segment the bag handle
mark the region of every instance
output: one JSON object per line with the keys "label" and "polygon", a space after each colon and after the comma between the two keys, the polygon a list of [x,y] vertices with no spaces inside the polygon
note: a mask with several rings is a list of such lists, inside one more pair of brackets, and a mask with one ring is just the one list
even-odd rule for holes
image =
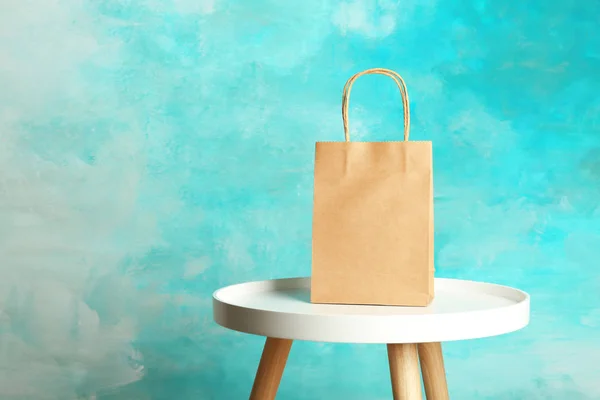
{"label": "bag handle", "polygon": [[397,73],[391,70],[382,68],[372,68],[355,74],[347,81],[344,87],[342,99],[342,116],[346,143],[350,141],[348,116],[348,112],[351,88],[356,79],[364,75],[373,74],[379,74],[391,77],[396,83],[401,93],[404,115],[404,141],[409,141],[410,125],[410,114],[408,92],[403,78]]}

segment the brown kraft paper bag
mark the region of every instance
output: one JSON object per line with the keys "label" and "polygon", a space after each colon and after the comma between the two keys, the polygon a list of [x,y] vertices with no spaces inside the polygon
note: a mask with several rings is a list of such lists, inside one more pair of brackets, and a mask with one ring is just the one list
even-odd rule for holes
{"label": "brown kraft paper bag", "polygon": [[[376,68],[355,74],[347,82],[343,90],[342,108],[345,142],[317,142],[315,158],[311,298],[312,303],[361,304],[407,306],[428,306],[434,297],[432,143],[428,141],[409,141],[410,117],[408,93],[403,78],[391,70]],[[350,142],[348,110],[351,87],[356,79],[365,74],[381,74],[392,78],[400,89],[404,112],[404,141],[376,142]]]}

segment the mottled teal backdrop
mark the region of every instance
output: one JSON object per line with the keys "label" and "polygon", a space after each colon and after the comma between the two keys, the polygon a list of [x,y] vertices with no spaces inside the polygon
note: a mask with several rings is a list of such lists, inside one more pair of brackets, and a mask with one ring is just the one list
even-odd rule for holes
{"label": "mottled teal backdrop", "polygon": [[[589,0],[475,1],[463,0],[239,1],[227,0],[0,0],[0,399],[247,399],[263,339],[227,331],[212,323],[211,292],[221,286],[241,281],[309,275],[314,141],[343,139],[340,111],[341,88],[351,74],[370,67],[389,67],[404,75],[412,97],[413,139],[434,141],[437,274],[516,285],[532,294],[532,323],[526,330],[502,337],[446,345],[450,393],[454,399],[600,399],[600,65],[600,2]],[[388,399],[392,397],[384,346],[295,343],[280,391],[280,399]],[[396,88],[390,79],[368,76],[355,85],[351,115],[354,139],[369,140],[401,138],[401,109]]]}

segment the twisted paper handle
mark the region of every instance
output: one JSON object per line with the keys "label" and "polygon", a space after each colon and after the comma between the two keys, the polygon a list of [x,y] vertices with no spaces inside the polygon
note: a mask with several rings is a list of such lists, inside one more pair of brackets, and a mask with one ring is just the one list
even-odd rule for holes
{"label": "twisted paper handle", "polygon": [[351,77],[346,83],[343,91],[342,102],[342,114],[345,138],[346,142],[350,141],[348,116],[348,112],[351,88],[356,79],[357,79],[361,76],[371,74],[379,74],[391,77],[396,83],[400,90],[402,100],[404,115],[404,140],[409,141],[410,125],[410,114],[408,92],[404,81],[402,77],[392,70],[381,68],[373,68],[358,73]]}

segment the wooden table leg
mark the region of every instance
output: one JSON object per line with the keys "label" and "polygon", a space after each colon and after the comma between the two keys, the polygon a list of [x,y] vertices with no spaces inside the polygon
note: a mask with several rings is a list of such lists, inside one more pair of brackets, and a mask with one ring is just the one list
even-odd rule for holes
{"label": "wooden table leg", "polygon": [[423,343],[418,345],[418,350],[426,396],[427,400],[449,400],[449,397],[443,358],[441,343]]}
{"label": "wooden table leg", "polygon": [[274,400],[275,398],[291,347],[293,341],[288,339],[270,338],[269,336],[266,340],[250,397],[250,400]]}
{"label": "wooden table leg", "polygon": [[392,383],[393,397],[394,400],[422,400],[420,375],[417,348],[417,344],[388,344],[387,347],[390,369]]}

